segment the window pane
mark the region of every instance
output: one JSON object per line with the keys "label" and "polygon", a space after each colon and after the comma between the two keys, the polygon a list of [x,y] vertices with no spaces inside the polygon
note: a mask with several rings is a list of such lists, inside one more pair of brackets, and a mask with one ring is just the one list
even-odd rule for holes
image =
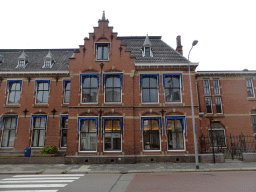
{"label": "window pane", "polygon": [[121,133],[105,133],[105,151],[110,151],[121,150]]}
{"label": "window pane", "polygon": [[150,102],[149,97],[149,91],[151,90],[147,89],[143,89],[142,92],[142,101],[145,102]]}
{"label": "window pane", "polygon": [[15,92],[14,91],[10,91],[9,94],[8,103],[15,103]]}
{"label": "window pane", "polygon": [[119,88],[115,88],[113,91],[113,101],[116,102],[120,102],[121,100],[121,89]]}
{"label": "window pane", "polygon": [[214,90],[214,94],[216,95],[220,94],[219,91],[219,80],[213,80]]}
{"label": "window pane", "polygon": [[102,60],[103,58],[102,57],[103,51],[103,47],[99,46],[98,45],[97,52],[97,60]]}
{"label": "window pane", "polygon": [[105,123],[105,131],[112,131],[112,120],[106,120]]}
{"label": "window pane", "polygon": [[157,86],[157,78],[155,77],[150,77],[150,87],[152,88],[156,88]]}
{"label": "window pane", "polygon": [[34,129],[33,134],[32,147],[37,147],[38,143],[38,140],[39,130],[35,130]]}
{"label": "window pane", "polygon": [[113,120],[113,131],[121,131],[120,120]]}
{"label": "window pane", "polygon": [[97,102],[97,99],[98,89],[91,89],[91,102]]}
{"label": "window pane", "polygon": [[102,48],[104,48],[103,51],[103,60],[108,60],[108,51],[109,53],[108,48],[106,45],[105,47]]}
{"label": "window pane", "polygon": [[97,88],[98,86],[97,78],[95,77],[91,77],[91,87],[93,88]]}
{"label": "window pane", "polygon": [[69,103],[70,93],[70,91],[66,91],[64,97],[64,103]]}
{"label": "window pane", "polygon": [[144,149],[145,150],[160,150],[159,132],[160,131],[144,131],[143,133]]}
{"label": "window pane", "polygon": [[38,91],[37,94],[36,103],[43,103],[43,98],[42,100],[43,96],[43,91]]}
{"label": "window pane", "polygon": [[49,91],[44,91],[43,96],[43,103],[48,103],[48,99]]}
{"label": "window pane", "polygon": [[85,79],[84,77],[83,83],[83,87],[87,87],[86,88],[90,87],[90,77],[86,77]]}
{"label": "window pane", "polygon": [[43,147],[44,146],[45,136],[45,130],[40,130],[39,141],[38,147]]}
{"label": "window pane", "polygon": [[207,80],[202,81],[204,82],[204,93],[205,95],[209,95],[210,94],[210,90],[209,87],[210,89],[209,85],[209,81]]}
{"label": "window pane", "polygon": [[145,47],[145,56],[150,56],[150,48],[149,47]]}
{"label": "window pane", "polygon": [[15,138],[16,132],[15,130],[10,130],[9,142],[9,146],[7,147],[14,147]]}
{"label": "window pane", "polygon": [[156,89],[150,89],[150,102],[157,102],[158,100],[158,90]]}
{"label": "window pane", "polygon": [[184,148],[184,138],[182,125],[182,121],[178,119],[174,119],[172,120],[168,120],[168,137],[167,135],[168,143],[168,150],[183,150]]}
{"label": "window pane", "polygon": [[66,85],[65,90],[70,90],[70,82],[66,82]]}
{"label": "window pane", "polygon": [[89,122],[89,132],[96,132],[96,129],[95,120],[88,120]]}
{"label": "window pane", "polygon": [[121,85],[120,78],[118,77],[114,77],[114,87],[121,87]]}
{"label": "window pane", "polygon": [[142,87],[145,88],[149,88],[149,77],[143,77],[142,82]]}
{"label": "window pane", "polygon": [[115,77],[107,77],[106,80],[106,87],[113,87],[114,86],[113,83],[113,78]]}
{"label": "window pane", "polygon": [[0,146],[4,147],[8,147],[8,140],[9,134],[9,130],[5,130],[3,131],[2,140],[2,145]]}

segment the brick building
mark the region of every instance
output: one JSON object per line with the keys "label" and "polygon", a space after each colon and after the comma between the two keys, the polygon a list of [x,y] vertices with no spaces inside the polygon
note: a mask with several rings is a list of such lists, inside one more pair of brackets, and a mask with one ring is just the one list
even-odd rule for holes
{"label": "brick building", "polygon": [[[193,133],[188,68],[188,61],[182,54],[182,48],[180,36],[177,37],[177,46],[176,50],[162,41],[160,36],[139,36],[121,37],[116,34],[103,13],[102,19],[98,20],[98,27],[94,27],[94,32],[89,34],[89,38],[84,38],[84,44],[77,49],[70,49],[0,50],[0,87],[1,151],[20,151],[29,146],[35,151],[46,145],[55,145],[61,150],[65,151],[67,156],[142,155],[158,155],[162,156],[175,154],[184,155],[194,153]],[[197,127],[197,135],[209,133],[210,122],[225,134],[245,132],[250,135],[254,134],[253,127],[255,99],[253,83],[256,72],[247,71],[237,72],[194,72],[199,63],[190,63],[191,68],[195,116]]]}

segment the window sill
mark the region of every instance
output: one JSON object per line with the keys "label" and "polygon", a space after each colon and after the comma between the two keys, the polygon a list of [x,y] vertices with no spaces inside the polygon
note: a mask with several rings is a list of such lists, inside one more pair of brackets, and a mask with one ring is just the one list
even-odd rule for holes
{"label": "window sill", "polygon": [[19,108],[20,106],[20,104],[8,104],[4,105],[4,108]]}
{"label": "window sill", "polygon": [[35,108],[48,108],[49,106],[49,104],[33,104],[32,106]]}
{"label": "window sill", "polygon": [[61,104],[61,107],[68,107],[70,105],[68,104]]}
{"label": "window sill", "polygon": [[99,60],[95,59],[96,62],[103,62],[110,61],[110,59],[106,60]]}
{"label": "window sill", "polygon": [[247,97],[247,100],[250,101],[256,101],[256,98],[252,97]]}

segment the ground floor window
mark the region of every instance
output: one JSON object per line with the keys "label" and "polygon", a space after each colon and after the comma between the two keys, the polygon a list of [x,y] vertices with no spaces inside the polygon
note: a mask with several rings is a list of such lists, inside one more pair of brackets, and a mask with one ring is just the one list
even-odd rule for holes
{"label": "ground floor window", "polygon": [[211,147],[226,147],[226,141],[225,130],[224,126],[219,123],[211,123],[211,125],[209,131],[209,135],[210,143]]}
{"label": "ground floor window", "polygon": [[160,117],[152,117],[146,118],[148,117],[143,117],[142,120],[143,138],[143,149],[146,150],[160,150],[160,137],[161,121]]}
{"label": "ground floor window", "polygon": [[60,129],[61,133],[61,147],[67,147],[67,137],[68,121],[68,115],[62,115],[61,118],[61,127],[60,125],[61,131]]}
{"label": "ground floor window", "polygon": [[34,115],[36,116],[32,116],[32,139],[31,146],[34,147],[43,147],[45,142],[46,124],[47,120],[47,116],[45,115]]}
{"label": "ground floor window", "polygon": [[17,120],[17,116],[8,116],[4,117],[6,116],[2,117],[2,122],[1,122],[3,127],[2,130],[3,130],[2,135],[1,147],[14,147],[15,138],[16,132]]}
{"label": "ground floor window", "polygon": [[122,118],[119,118],[111,117],[109,118],[104,118],[103,120],[104,138],[104,150],[107,151],[121,151],[122,132],[123,123]]}
{"label": "ground floor window", "polygon": [[185,118],[183,117],[167,117],[166,120],[167,141],[168,145],[168,150],[184,150],[184,140]]}
{"label": "ground floor window", "polygon": [[79,119],[80,123],[80,151],[97,151],[97,135],[98,119],[96,118],[81,118]]}

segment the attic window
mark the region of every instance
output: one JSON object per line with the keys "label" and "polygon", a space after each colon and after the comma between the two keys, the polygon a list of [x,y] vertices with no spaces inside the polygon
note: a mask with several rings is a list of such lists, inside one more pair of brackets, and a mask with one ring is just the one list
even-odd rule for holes
{"label": "attic window", "polygon": [[45,58],[44,59],[44,64],[42,68],[52,68],[52,67],[54,63],[54,58],[50,51],[49,51]]}
{"label": "attic window", "polygon": [[28,63],[29,58],[27,54],[26,56],[26,54],[23,50],[22,54],[18,57],[18,64],[16,68],[25,68]]}
{"label": "attic window", "polygon": [[27,63],[29,62],[25,60],[18,60],[18,64],[16,68],[25,68]]}
{"label": "attic window", "polygon": [[153,55],[152,48],[150,47],[144,47],[142,50],[142,56],[145,57],[153,57]]}
{"label": "attic window", "polygon": [[150,47],[145,47],[145,57],[149,57],[150,55]]}
{"label": "attic window", "polygon": [[96,43],[96,55],[97,55],[96,59],[99,60],[109,60],[109,50],[110,44],[108,43]]}

